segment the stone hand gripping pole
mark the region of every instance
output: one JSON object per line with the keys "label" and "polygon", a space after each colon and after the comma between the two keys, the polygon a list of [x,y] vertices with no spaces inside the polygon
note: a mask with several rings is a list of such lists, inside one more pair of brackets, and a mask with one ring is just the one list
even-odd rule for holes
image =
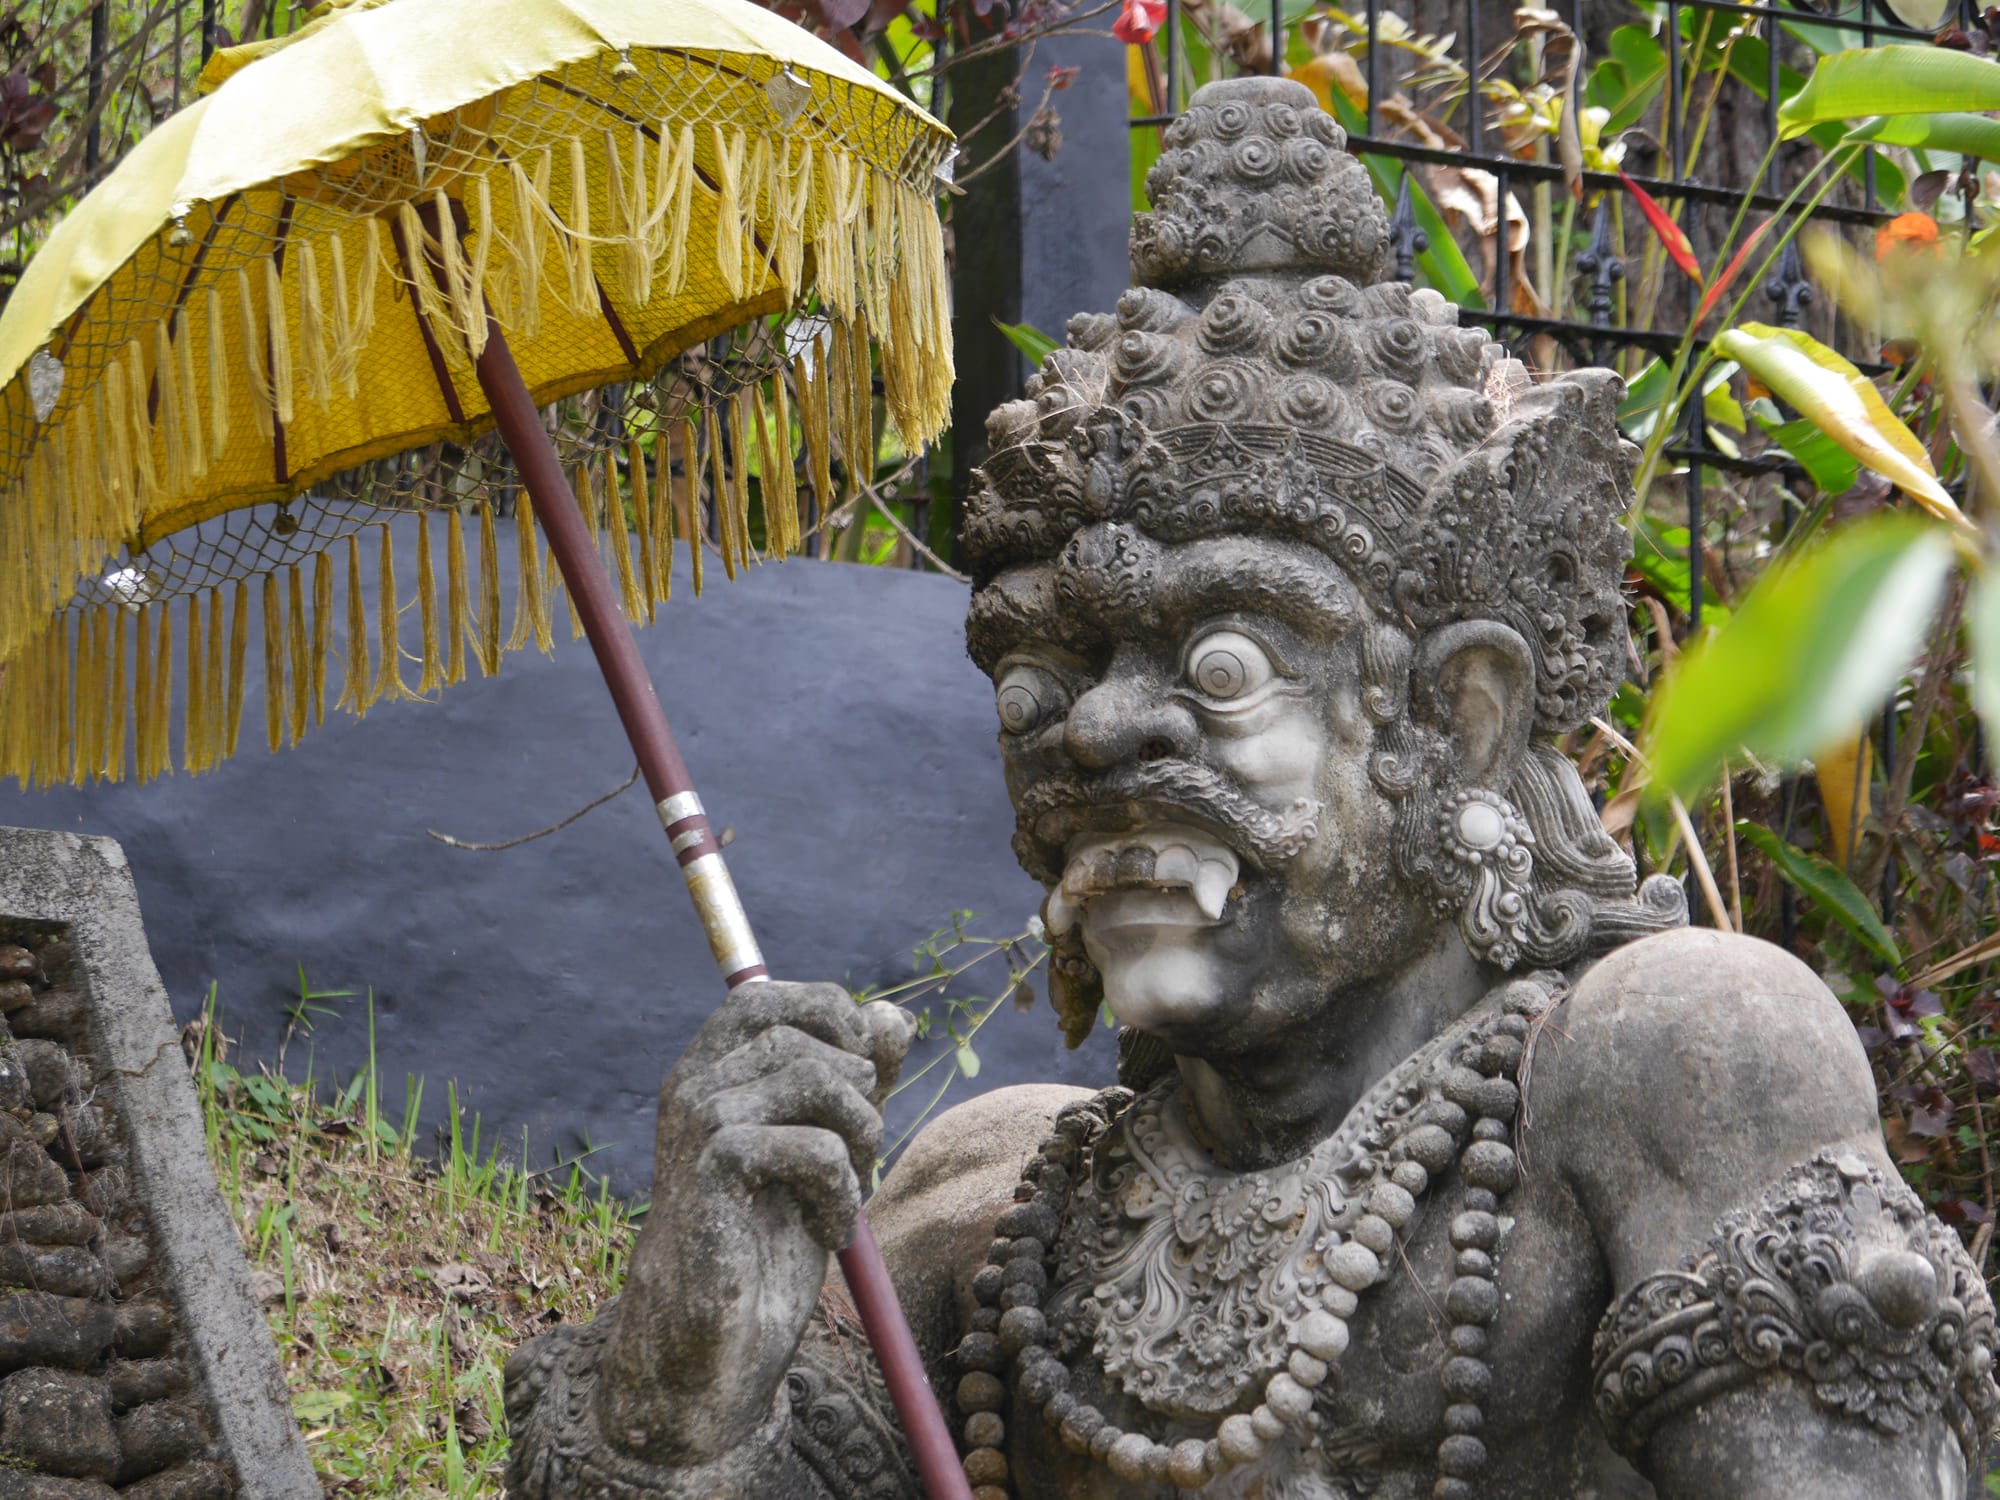
{"label": "stone hand gripping pole", "polygon": [[[477,378],[524,484],[611,694],[728,989],[770,978],[716,839],[570,486],[498,323],[488,317],[486,346],[475,362]],[[930,1500],[971,1500],[970,1489],[865,1214],[856,1217],[852,1243],[837,1256]]]}

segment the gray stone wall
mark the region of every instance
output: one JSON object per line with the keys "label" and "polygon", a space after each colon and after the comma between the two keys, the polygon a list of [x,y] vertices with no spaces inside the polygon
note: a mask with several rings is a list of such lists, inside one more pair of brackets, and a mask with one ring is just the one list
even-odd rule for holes
{"label": "gray stone wall", "polygon": [[225,1500],[231,1496],[300,1500],[320,1493],[295,1425],[269,1334],[257,1310],[236,1232],[214,1184],[186,1058],[146,945],[124,856],[111,841],[0,828],[0,1276],[0,1500]]}

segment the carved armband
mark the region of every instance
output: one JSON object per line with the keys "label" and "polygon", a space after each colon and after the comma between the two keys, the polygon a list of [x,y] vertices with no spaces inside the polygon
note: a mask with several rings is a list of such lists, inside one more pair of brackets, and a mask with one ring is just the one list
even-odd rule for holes
{"label": "carved armband", "polygon": [[1615,1447],[1635,1457],[1662,1422],[1715,1395],[1773,1372],[1783,1372],[1806,1386],[1818,1408],[1893,1437],[1906,1434],[1937,1413],[1949,1421],[1976,1487],[2000,1402],[1992,1372],[1997,1342],[1994,1306],[1975,1267],[1955,1235],[1927,1213],[1906,1184],[1888,1180],[1852,1152],[1825,1151],[1787,1173],[1754,1209],[1729,1214],[1687,1269],[1649,1276],[1616,1302],[1600,1326],[1592,1349],[1595,1404]]}

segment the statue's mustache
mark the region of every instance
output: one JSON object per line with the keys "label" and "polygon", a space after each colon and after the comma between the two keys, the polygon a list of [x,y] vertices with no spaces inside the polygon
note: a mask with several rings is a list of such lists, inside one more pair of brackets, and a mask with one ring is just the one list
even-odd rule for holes
{"label": "statue's mustache", "polygon": [[1294,859],[1317,834],[1321,804],[1302,798],[1281,815],[1256,802],[1221,775],[1198,763],[1179,760],[1156,760],[1125,765],[1097,774],[1057,772],[1032,784],[1016,800],[1017,827],[1012,845],[1023,867],[1034,877],[1050,884],[1061,878],[1065,844],[1078,832],[1106,826],[1099,812],[1140,803],[1169,815],[1181,814],[1210,828],[1240,854],[1268,870]]}

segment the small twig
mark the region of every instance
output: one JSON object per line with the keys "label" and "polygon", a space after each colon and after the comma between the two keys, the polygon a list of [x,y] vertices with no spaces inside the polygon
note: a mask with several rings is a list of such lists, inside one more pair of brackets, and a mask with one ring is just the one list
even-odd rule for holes
{"label": "small twig", "polygon": [[864,492],[880,515],[891,524],[901,538],[942,573],[961,583],[970,583],[970,576],[955,569],[910,531],[906,524],[890,509],[873,487],[863,485]]}
{"label": "small twig", "polygon": [[[1695,831],[1686,807],[1677,794],[1668,793],[1670,806],[1688,851],[1691,866],[1718,927],[1733,932],[1741,930],[1731,921],[1705,852]],[[1600,716],[1593,716],[1590,722],[1598,731],[1606,736],[1637,764],[1644,768],[1645,757],[1632,742]]]}
{"label": "small twig", "polygon": [[1723,768],[1722,785],[1726,863],[1729,884],[1730,908],[1734,930],[1741,932],[1745,929],[1736,841],[1731,769],[1726,761]]}
{"label": "small twig", "polygon": [[428,837],[454,848],[482,852],[494,852],[511,848],[551,835],[572,824],[590,812],[617,797],[635,784],[640,776],[640,768],[635,764],[631,773],[619,786],[589,802],[555,823],[524,835],[498,842],[486,843],[463,840],[433,829],[425,829]]}
{"label": "small twig", "polygon": [[1984,1279],[1987,1254],[1991,1244],[1995,1203],[1995,1187],[1993,1170],[1977,1080],[1973,1080],[1971,1095],[1981,1165],[1983,1201],[1988,1217],[1975,1233],[1970,1252]]}

